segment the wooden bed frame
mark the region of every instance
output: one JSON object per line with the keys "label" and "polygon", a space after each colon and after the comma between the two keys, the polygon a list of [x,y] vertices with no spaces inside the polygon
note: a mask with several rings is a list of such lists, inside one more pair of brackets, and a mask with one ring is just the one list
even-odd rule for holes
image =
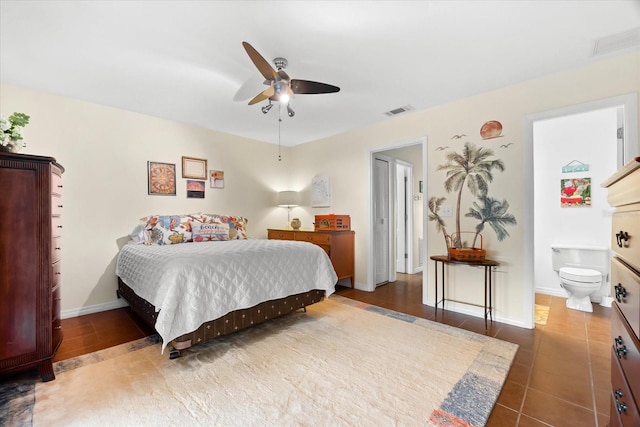
{"label": "wooden bed frame", "polygon": [[[312,290],[306,292],[264,302],[250,308],[233,311],[219,318],[203,323],[197,330],[174,339],[171,343],[173,348],[170,352],[170,360],[180,356],[180,351],[200,343],[247,328],[277,317],[288,314],[300,309],[306,310],[306,306],[322,301],[325,295],[325,290]],[[128,302],[135,313],[154,329],[157,316],[156,309],[152,304],[140,297],[118,277],[118,287],[117,294],[118,298],[122,297]]]}

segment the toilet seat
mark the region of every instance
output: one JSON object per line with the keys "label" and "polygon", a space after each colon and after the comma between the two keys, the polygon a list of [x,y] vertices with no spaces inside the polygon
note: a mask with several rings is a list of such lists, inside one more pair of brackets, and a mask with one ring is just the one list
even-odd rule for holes
{"label": "toilet seat", "polygon": [[577,268],[569,267],[562,267],[559,271],[559,275],[561,279],[566,279],[573,282],[582,283],[600,283],[602,280],[602,275],[599,271],[590,269]]}

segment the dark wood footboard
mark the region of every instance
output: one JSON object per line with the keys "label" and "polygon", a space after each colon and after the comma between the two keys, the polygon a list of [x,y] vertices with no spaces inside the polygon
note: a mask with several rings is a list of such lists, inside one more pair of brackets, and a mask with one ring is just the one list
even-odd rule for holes
{"label": "dark wood footboard", "polygon": [[[220,318],[203,323],[197,330],[174,339],[170,344],[178,351],[203,342],[244,329],[263,322],[295,311],[323,300],[325,293],[323,289],[310,291],[264,302],[250,308],[233,311]],[[118,277],[118,296],[126,299],[133,311],[153,328],[158,314],[152,304],[140,297]]]}

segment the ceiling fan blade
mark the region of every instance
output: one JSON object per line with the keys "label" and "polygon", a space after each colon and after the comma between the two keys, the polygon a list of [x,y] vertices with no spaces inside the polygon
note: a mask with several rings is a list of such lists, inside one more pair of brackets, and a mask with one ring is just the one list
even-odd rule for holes
{"label": "ceiling fan blade", "polygon": [[339,87],[323,83],[311,81],[293,79],[290,83],[291,90],[296,94],[312,94],[333,93],[341,91]]}
{"label": "ceiling fan blade", "polygon": [[269,98],[275,94],[275,90],[273,86],[268,88],[259,94],[255,96],[252,100],[250,100],[248,105],[253,105],[264,100]]}
{"label": "ceiling fan blade", "polygon": [[275,80],[279,77],[277,71],[263,58],[261,54],[247,42],[242,42],[244,48],[252,61],[256,67],[267,80]]}

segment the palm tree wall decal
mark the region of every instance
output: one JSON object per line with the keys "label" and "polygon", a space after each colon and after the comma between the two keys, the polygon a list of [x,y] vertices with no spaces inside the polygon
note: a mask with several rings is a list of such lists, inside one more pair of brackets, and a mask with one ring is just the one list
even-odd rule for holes
{"label": "palm tree wall decal", "polygon": [[446,224],[444,220],[439,215],[439,211],[442,204],[447,198],[441,197],[431,197],[428,202],[428,207],[430,212],[431,212],[428,216],[429,221],[436,221],[436,226],[438,233],[442,232],[445,241],[445,245],[448,246],[448,234],[446,230]]}
{"label": "palm tree wall decal", "polygon": [[[461,234],[460,220],[461,214],[461,204],[462,194],[465,184],[473,196],[483,196],[487,194],[489,186],[488,184],[493,180],[492,170],[496,169],[500,171],[505,171],[504,163],[498,159],[493,160],[488,158],[494,155],[493,150],[482,147],[477,148],[474,144],[466,142],[461,153],[451,152],[446,155],[447,163],[443,165],[438,166],[437,170],[446,170],[446,179],[444,183],[445,190],[448,192],[457,191],[456,222],[456,230],[458,238]],[[453,243],[455,247],[461,247],[461,241],[459,239]]]}
{"label": "palm tree wall decal", "polygon": [[494,230],[499,241],[503,241],[509,234],[504,225],[516,225],[517,221],[513,215],[507,212],[509,205],[506,200],[499,201],[493,198],[486,196],[480,196],[479,201],[483,204],[481,205],[473,201],[473,205],[465,216],[480,220],[479,224],[475,226],[476,231],[473,242],[472,247],[475,247],[476,241],[478,236],[484,229],[486,222]]}

